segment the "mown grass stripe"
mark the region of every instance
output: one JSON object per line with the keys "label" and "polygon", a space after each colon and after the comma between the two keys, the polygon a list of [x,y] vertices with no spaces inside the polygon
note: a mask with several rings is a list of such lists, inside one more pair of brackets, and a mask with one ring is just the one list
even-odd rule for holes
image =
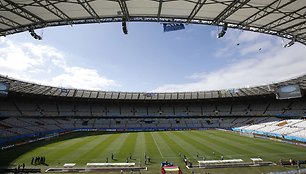
{"label": "mown grass stripe", "polygon": [[152,137],[155,145],[157,147],[158,151],[159,152],[161,157],[164,158],[163,154],[160,149],[159,145],[158,145],[154,135],[151,134]]}
{"label": "mown grass stripe", "polygon": [[[180,135],[184,140],[189,142],[193,144],[196,148],[200,149],[204,149],[201,151],[205,154],[201,154],[199,155],[204,156],[208,159],[216,159],[217,155],[219,158],[221,154],[224,153],[224,148],[217,145],[213,142],[209,142],[207,138],[206,140],[204,137],[199,136],[195,136],[192,134],[188,133],[184,131],[179,131]],[[215,154],[212,153],[215,152]]]}
{"label": "mown grass stripe", "polygon": [[[148,156],[153,157],[160,159],[162,158],[157,148],[156,144],[155,144],[152,136],[150,132],[144,132],[145,139],[146,153]],[[157,160],[152,158],[153,161],[155,161]]]}
{"label": "mown grass stripe", "polygon": [[[35,142],[34,144],[37,148],[34,150],[32,150],[33,146],[33,144],[27,144],[18,148],[12,149],[10,149],[4,153],[12,154],[11,153],[19,154],[22,152],[27,152],[22,155],[18,157],[18,159],[13,160],[12,164],[17,165],[21,163],[21,162],[27,164],[25,165],[30,165],[32,157],[42,156],[46,156],[51,153],[61,150],[64,148],[69,147],[72,143],[76,143],[82,140],[82,138],[78,138],[83,134],[79,132],[72,132],[74,133],[65,134],[64,136],[60,136],[56,138]],[[10,155],[6,155],[6,160],[11,160],[9,159],[14,156]],[[4,164],[1,161],[4,158],[0,158],[0,163],[0,164]],[[14,152],[10,151],[13,150]]]}
{"label": "mown grass stripe", "polygon": [[[136,143],[137,135],[138,137],[137,133],[126,133],[126,137],[122,144],[122,148],[119,149],[116,154],[116,159],[118,158],[122,160],[127,159],[130,163],[131,161],[135,162],[137,160],[133,154]],[[130,160],[130,156],[131,154],[131,158]]]}
{"label": "mown grass stripe", "polygon": [[193,160],[191,161],[196,162],[196,160],[190,152],[190,150],[193,148],[190,148],[190,144],[182,142],[182,140],[178,140],[178,139],[173,137],[176,136],[168,133],[170,132],[161,132],[160,134],[163,139],[175,154],[176,155],[168,159],[172,162],[177,163],[181,165],[185,165],[183,161],[184,156],[189,160]]}
{"label": "mown grass stripe", "polygon": [[73,159],[69,159],[65,158],[65,154],[66,155],[70,153],[73,153],[79,149],[81,147],[91,141],[93,141],[96,139],[93,137],[88,137],[84,138],[80,138],[78,142],[71,143],[71,145],[56,151],[52,153],[48,153],[46,156],[48,162],[51,163],[55,161],[61,161],[66,163],[73,162]]}
{"label": "mown grass stripe", "polygon": [[62,166],[62,163],[67,162],[72,162],[73,159],[68,159],[64,161],[62,161],[59,159],[69,153],[71,153],[71,149],[75,149],[83,145],[81,144],[87,143],[87,140],[91,138],[89,137],[84,137],[86,138],[81,138],[75,139],[69,143],[71,144],[67,146],[64,146],[64,148],[60,148],[61,146],[62,145],[58,145],[54,148],[50,150],[46,150],[44,154],[42,155],[46,157],[46,163],[50,165]]}
{"label": "mown grass stripe", "polygon": [[163,159],[167,160],[168,159],[173,158],[177,158],[177,155],[164,139],[163,139],[161,135],[162,131],[157,131],[159,132],[152,132],[153,137],[155,137],[155,139],[163,155]]}
{"label": "mown grass stripe", "polygon": [[[287,153],[291,150],[280,150],[276,144],[273,143],[280,143],[274,141],[268,140],[264,140],[267,143],[263,144],[263,141],[258,141],[261,143],[257,144],[257,140],[263,140],[261,139],[257,139],[248,137],[242,137],[239,135],[231,132],[227,132],[225,133],[222,131],[207,131],[206,133],[210,134],[214,134],[212,136],[215,138],[223,139],[223,141],[231,142],[239,142],[239,146],[237,146],[237,147],[249,150],[256,153],[256,154],[252,153],[252,154],[248,153],[244,153],[244,157],[245,156],[249,158],[251,157],[258,156],[262,157],[266,160],[277,162],[278,162],[280,158],[284,158],[282,159],[288,158],[288,154]],[[255,143],[256,145],[251,144]],[[276,155],[273,154],[278,154]]]}
{"label": "mown grass stripe", "polygon": [[77,159],[76,157],[76,162],[81,164],[86,165],[87,162],[91,162],[99,160],[97,159],[99,158],[95,158],[104,150],[103,146],[104,148],[107,144],[112,142],[118,135],[116,134],[104,134],[106,135],[101,135],[98,137],[96,137],[96,143],[91,145],[90,147],[86,153],[82,153]]}
{"label": "mown grass stripe", "polygon": [[[75,149],[69,153],[61,157],[59,160],[66,161],[68,159],[73,159],[73,162],[77,163],[82,162],[78,159],[80,159],[80,157],[89,152],[101,141],[100,139],[104,139],[103,136],[96,136],[91,136],[91,137],[88,141],[81,144]],[[74,152],[78,151],[77,152],[77,153]]]}
{"label": "mown grass stripe", "polygon": [[136,143],[134,148],[134,152],[133,153],[135,157],[139,159],[140,162],[143,162],[144,161],[144,157],[146,150],[146,144],[145,139],[144,132],[138,132],[137,135],[138,135],[136,141]]}
{"label": "mown grass stripe", "polygon": [[[219,139],[218,137],[210,135],[211,134],[205,134],[198,132],[194,132],[194,136],[203,136],[206,138],[204,139],[209,139],[209,141],[214,142],[214,144],[219,146],[223,148],[222,153],[221,155],[225,157],[226,158],[233,158],[233,156],[236,156],[242,153],[247,154],[252,154],[249,156],[241,156],[239,157],[243,159],[249,161],[250,159],[248,158],[253,157],[257,157],[258,155],[254,151],[247,149],[241,147],[241,143],[240,145],[239,142],[229,140],[231,139]],[[220,156],[219,157],[220,159]]]}
{"label": "mown grass stripe", "polygon": [[[230,133],[232,132],[228,132],[225,135],[223,131],[216,131],[214,132],[210,131],[208,132],[211,136],[212,135],[217,138],[222,139],[226,141],[231,141],[240,142],[241,146],[246,146],[254,150],[258,149],[258,146],[261,146],[261,148],[267,148],[267,150],[272,151],[276,150],[270,147],[267,147],[262,144],[255,144],[255,146],[251,143],[257,141],[253,138],[247,137],[240,137],[242,136],[235,134]],[[274,142],[269,142],[272,143]],[[266,142],[265,144],[267,144]]]}
{"label": "mown grass stripe", "polygon": [[[213,136],[210,134],[204,134],[200,132],[193,131],[193,136],[203,137],[203,136],[207,139],[212,142],[214,142],[215,146],[217,144],[224,149],[221,155],[228,158],[231,158],[231,156],[227,156],[226,154],[237,155],[242,153],[253,154],[253,157],[255,157],[257,156],[255,152],[251,150],[242,148],[241,144],[239,142],[233,141],[232,142],[230,138],[222,139],[221,139],[215,136]],[[244,157],[244,159],[247,159],[247,157]]]}
{"label": "mown grass stripe", "polygon": [[118,162],[125,162],[125,159],[122,158],[117,154],[116,153],[120,151],[120,149],[124,147],[124,143],[129,134],[126,133],[118,133],[117,132],[118,136],[115,136],[117,137],[105,146],[103,150],[97,157],[100,161],[101,162],[106,162],[107,157],[109,162],[110,162],[111,158],[111,154],[115,152],[115,157]]}
{"label": "mown grass stripe", "polygon": [[[294,145],[263,139],[244,137],[236,133],[212,130],[204,131],[179,131],[120,133],[107,133],[100,135],[95,135],[100,133],[82,132],[65,135],[49,141],[43,141],[15,148],[11,150],[0,151],[0,165],[12,164],[21,164],[24,162],[30,162],[32,156],[41,155],[46,156],[49,166],[40,165],[36,166],[44,170],[50,167],[62,167],[64,162],[68,159],[77,163],[77,167],[82,167],[88,162],[105,162],[106,157],[109,157],[109,162],[125,162],[126,154],[133,151],[133,157],[137,157],[144,158],[144,150],[151,158],[151,163],[147,164],[148,170],[144,173],[151,174],[160,173],[160,162],[167,160],[181,166],[183,173],[190,173],[191,171],[183,167],[183,162],[177,153],[181,152],[191,159],[196,156],[196,152],[199,151],[199,155],[206,155],[207,159],[220,159],[220,154],[223,153],[225,157],[245,159],[259,155],[265,160],[278,162],[280,158],[287,159],[291,158],[296,159],[304,159],[306,155],[306,148],[298,147]],[[267,173],[271,171],[277,171],[294,169],[290,167],[282,167],[275,166],[271,167],[236,168],[216,169],[199,169],[194,172],[201,173],[205,172],[224,174],[248,173],[252,174],[259,173]],[[54,152],[57,153],[57,159],[49,163],[48,156]],[[111,161],[110,153],[115,153],[115,158],[119,157],[117,161]],[[60,151],[64,150],[69,147],[67,154],[62,155]],[[162,158],[158,151],[157,146],[159,147],[165,158]],[[15,161],[15,162],[10,161],[11,155]],[[214,157],[212,154],[213,151],[217,153]],[[156,145],[154,142],[153,137],[156,139]],[[140,165],[144,165],[143,159]],[[79,135],[79,139],[74,137]],[[196,164],[196,159],[192,160]],[[67,138],[73,138],[68,141]],[[124,156],[121,160],[120,156]]]}
{"label": "mown grass stripe", "polygon": [[[256,153],[255,155],[260,156],[259,154],[262,154],[262,152],[271,154],[272,153],[279,153],[283,152],[283,151],[270,145],[271,144],[263,145],[262,144],[256,145],[246,145],[245,143],[250,144],[246,142],[254,141],[254,140],[250,138],[248,139],[240,139],[239,135],[233,134],[232,134],[229,132],[226,133],[228,134],[224,134],[223,131],[217,131],[215,132],[209,132],[209,134],[213,134],[213,136],[215,139],[219,139],[222,141],[228,142],[231,143],[236,143],[237,145],[240,149],[244,149],[246,151],[250,151]],[[245,155],[248,156],[249,158],[251,157],[255,157],[253,156]],[[286,157],[286,155],[281,156],[280,154],[281,157]],[[269,157],[267,158],[271,160],[274,158],[269,158]],[[273,143],[275,142],[271,142],[269,143]],[[250,153],[246,153],[244,154],[248,154]],[[243,137],[246,138],[248,137]]]}
{"label": "mown grass stripe", "polygon": [[175,134],[175,132],[171,131],[173,132],[168,132],[164,134],[172,141],[171,144],[175,144],[173,145],[180,147],[181,158],[184,154],[189,158],[193,158],[191,159],[197,160],[200,156],[196,157],[198,156],[196,155],[203,154],[203,150],[202,148],[200,149],[196,147],[191,143],[185,140],[179,136],[181,134]]}

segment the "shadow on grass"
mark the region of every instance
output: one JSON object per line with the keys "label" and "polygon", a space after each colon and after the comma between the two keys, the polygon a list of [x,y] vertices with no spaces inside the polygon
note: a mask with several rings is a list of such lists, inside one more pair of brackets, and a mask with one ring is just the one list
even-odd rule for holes
{"label": "shadow on grass", "polygon": [[[73,132],[65,134],[61,136],[35,142],[18,146],[3,150],[0,151],[0,168],[8,168],[13,161],[24,154],[37,148],[45,146],[50,144],[59,142],[72,139],[86,137],[98,135],[103,135],[112,134],[123,133],[121,132],[109,132],[98,131],[94,132]],[[31,159],[29,159],[29,164],[31,161]]]}
{"label": "shadow on grass", "polygon": [[[69,140],[77,138],[87,137],[99,135],[115,134],[130,133],[134,133],[143,132],[141,131],[119,131],[115,132],[103,131],[86,131],[84,132],[73,132],[62,135],[61,136],[35,142],[18,146],[0,151],[0,168],[8,168],[12,163],[14,161],[24,154],[38,148],[51,144],[67,140]],[[23,161],[24,163],[28,162],[29,164],[31,161],[31,159],[27,159],[30,161]],[[153,131],[149,130],[151,131],[144,131],[147,132],[156,132],[158,131]],[[21,143],[20,139],[19,141],[15,143]],[[117,159],[112,160],[117,162]],[[137,160],[135,159],[130,159],[135,161]],[[154,164],[155,163],[151,161],[151,163],[153,163]]]}

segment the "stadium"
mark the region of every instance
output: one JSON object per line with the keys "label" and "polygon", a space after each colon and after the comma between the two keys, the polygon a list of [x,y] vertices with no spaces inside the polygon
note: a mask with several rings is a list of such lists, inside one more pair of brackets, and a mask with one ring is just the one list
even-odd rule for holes
{"label": "stadium", "polygon": [[[155,173],[299,173],[306,173],[306,100],[305,96],[306,86],[306,75],[298,76],[284,81],[251,87],[191,92],[124,92],[67,88],[45,85],[11,77],[0,75],[0,173],[7,173]],[[227,1],[215,0],[78,0],[66,1],[44,0],[0,0],[0,36],[6,36],[28,31],[34,39],[41,40],[41,36],[34,31],[38,29],[66,25],[118,22],[122,23],[122,33],[128,34],[127,22],[154,22],[163,23],[164,31],[182,30],[186,24],[213,25],[221,27],[218,37],[223,37],[229,28],[244,30],[272,35],[290,40],[283,46],[289,49],[295,42],[306,45],[306,3],[302,0],[231,0]]]}

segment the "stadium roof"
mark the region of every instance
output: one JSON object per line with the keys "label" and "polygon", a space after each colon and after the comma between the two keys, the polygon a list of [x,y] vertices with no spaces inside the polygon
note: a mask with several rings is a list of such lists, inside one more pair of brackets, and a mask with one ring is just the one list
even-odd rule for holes
{"label": "stadium roof", "polygon": [[118,22],[122,21],[123,15],[129,21],[167,22],[190,23],[196,24],[219,25],[227,23],[229,28],[235,28],[269,34],[291,39],[306,45],[306,5],[305,0],[0,0],[0,36],[3,36],[33,29],[53,26],[68,25],[91,23]]}
{"label": "stadium roof", "polygon": [[306,75],[285,81],[277,83],[272,84],[253,87],[236,89],[230,89],[209,91],[187,92],[155,93],[133,92],[123,92],[101,91],[86,90],[80,89],[75,89],[61,88],[36,84],[29,82],[21,81],[3,76],[0,75],[0,83],[9,84],[9,92],[25,94],[30,94],[46,96],[65,97],[83,98],[98,99],[133,100],[193,100],[212,99],[231,98],[244,97],[261,96],[265,96],[274,94],[277,87],[282,86],[298,84],[304,92],[306,89]]}

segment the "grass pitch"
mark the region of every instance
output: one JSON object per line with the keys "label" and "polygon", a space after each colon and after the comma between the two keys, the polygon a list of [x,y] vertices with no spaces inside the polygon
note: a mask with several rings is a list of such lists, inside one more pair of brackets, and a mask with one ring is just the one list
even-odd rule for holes
{"label": "grass pitch", "polygon": [[[151,162],[146,165],[149,170],[141,173],[155,174],[160,173],[160,162],[167,160],[181,167],[183,173],[192,173],[184,165],[183,161],[178,154],[184,155],[195,164],[205,156],[206,160],[211,160],[220,159],[222,155],[227,159],[242,159],[246,162],[251,161],[250,158],[259,156],[265,161],[270,161],[278,163],[279,159],[295,159],[306,160],[306,148],[269,140],[241,136],[235,133],[216,130],[206,130],[204,131],[178,131],[144,132],[114,133],[100,132],[74,132],[60,137],[42,141],[17,147],[0,152],[0,166],[5,167],[9,166],[14,167],[19,164],[25,163],[28,166],[42,168],[42,171],[49,167],[62,167],[64,163],[76,163],[76,167],[85,167],[86,163],[91,162],[106,162],[107,157],[109,162],[126,162],[127,158],[131,162],[135,162],[137,166],[145,166],[144,159],[145,154],[151,158]],[[274,166],[272,167],[259,167],[212,169],[194,169],[194,173],[231,173],[235,174],[240,173],[266,173],[270,171],[277,171],[295,169],[288,167]],[[50,166],[31,166],[31,159],[36,156],[46,156],[46,163]],[[114,160],[110,159],[113,152]],[[132,159],[129,159],[130,153],[132,154]]]}

